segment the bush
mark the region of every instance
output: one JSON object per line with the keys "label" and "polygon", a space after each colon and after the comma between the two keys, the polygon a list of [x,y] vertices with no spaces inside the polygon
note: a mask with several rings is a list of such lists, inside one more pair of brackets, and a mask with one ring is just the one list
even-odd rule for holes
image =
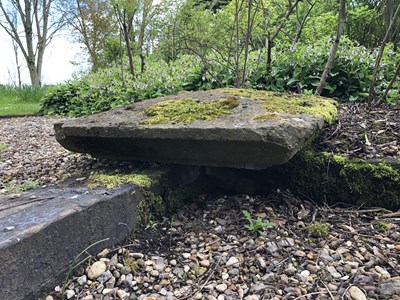
{"label": "bush", "polygon": [[179,60],[168,64],[163,61],[148,61],[146,72],[138,75],[134,82],[127,71],[122,72],[119,68],[113,68],[103,69],[79,79],[70,80],[63,84],[50,88],[47,94],[41,101],[39,113],[43,114],[58,115],[67,115],[73,117],[93,114],[130,103],[147,99],[176,93],[184,89],[188,90],[197,89],[198,80],[201,78],[199,64],[197,60],[189,56],[184,56]]}
{"label": "bush", "polygon": [[[252,86],[256,88],[284,92],[282,91],[313,93],[318,85],[322,73],[324,69],[329,52],[331,41],[314,45],[297,44],[294,48],[287,50],[277,48],[273,54],[273,62],[269,73],[264,67],[262,71],[258,69],[251,68],[249,76]],[[365,100],[368,96],[368,89],[377,54],[377,50],[369,51],[365,47],[356,45],[349,40],[345,38],[341,43],[331,71],[327,79],[322,95],[328,97],[338,98],[344,101],[360,101]],[[400,59],[400,55],[391,51],[386,51],[383,58],[376,88],[378,95],[382,94],[394,73],[395,67],[395,62]],[[261,58],[261,67],[266,59],[262,53]],[[252,56],[260,55],[256,53]]]}

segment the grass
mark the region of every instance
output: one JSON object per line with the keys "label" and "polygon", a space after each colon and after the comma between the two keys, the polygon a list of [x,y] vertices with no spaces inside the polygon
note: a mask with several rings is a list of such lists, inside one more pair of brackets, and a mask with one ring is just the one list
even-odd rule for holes
{"label": "grass", "polygon": [[27,115],[32,115],[36,114],[39,108],[39,101],[45,94],[48,88],[44,87],[36,87],[26,86],[18,87],[6,85],[0,85],[0,116]]}

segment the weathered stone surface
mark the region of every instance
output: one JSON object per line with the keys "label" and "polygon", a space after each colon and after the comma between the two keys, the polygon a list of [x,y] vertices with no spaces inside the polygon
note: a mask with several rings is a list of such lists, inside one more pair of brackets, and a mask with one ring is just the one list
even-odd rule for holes
{"label": "weathered stone surface", "polygon": [[[240,90],[217,90],[203,92],[189,93],[149,100],[88,117],[62,121],[55,124],[56,138],[60,144],[71,151],[89,153],[94,157],[146,161],[157,161],[178,164],[255,169],[264,169],[270,166],[282,164],[288,161],[324,124],[324,118],[317,114],[306,114],[279,112],[266,110],[265,103],[257,98],[240,95]],[[170,122],[162,124],[147,125],[151,119],[144,111],[160,102],[180,99],[196,99],[197,103],[216,101],[226,99],[235,101],[238,105],[230,109],[228,113],[211,120],[197,120],[189,122]],[[294,96],[282,98],[282,106],[285,107],[285,101],[293,101]],[[307,108],[314,105],[305,100],[299,104]],[[184,114],[191,114],[190,108]],[[232,91],[239,91],[239,94],[233,94]]]}

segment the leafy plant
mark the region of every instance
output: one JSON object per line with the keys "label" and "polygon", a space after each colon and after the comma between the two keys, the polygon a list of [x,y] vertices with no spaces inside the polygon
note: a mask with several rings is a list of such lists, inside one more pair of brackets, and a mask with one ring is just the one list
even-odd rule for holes
{"label": "leafy plant", "polygon": [[249,223],[243,226],[251,232],[256,232],[261,235],[263,234],[263,229],[265,228],[272,227],[276,226],[276,224],[272,222],[266,222],[260,217],[256,217],[258,218],[254,221],[252,218],[250,213],[246,210],[242,210],[242,212],[245,217]]}

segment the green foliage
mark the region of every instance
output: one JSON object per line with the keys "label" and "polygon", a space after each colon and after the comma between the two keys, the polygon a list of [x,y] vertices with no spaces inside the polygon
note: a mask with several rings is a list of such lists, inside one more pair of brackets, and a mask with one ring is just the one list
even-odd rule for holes
{"label": "green foliage", "polygon": [[[249,75],[250,81],[256,88],[283,92],[281,91],[312,93],[319,83],[320,78],[325,66],[331,42],[329,40],[312,45],[307,45],[299,43],[291,49],[277,49],[274,55],[275,59],[272,64],[270,72],[263,70],[252,68]],[[377,51],[371,51],[362,46],[356,45],[346,38],[343,39],[333,66],[323,90],[322,96],[338,98],[345,101],[362,101],[366,99],[368,95],[368,88],[377,53]],[[379,72],[379,78],[376,89],[378,95],[382,94],[394,73],[396,61],[400,60],[400,54],[392,51],[385,51],[382,66]],[[393,88],[392,102],[398,95],[397,90],[398,86]],[[265,60],[263,54],[261,54],[261,61]]]}
{"label": "green foliage", "polygon": [[71,80],[63,84],[50,88],[47,94],[42,100],[40,104],[40,113],[52,115],[66,115],[74,117],[93,114],[130,103],[166,95],[174,94],[184,89],[190,90],[196,87],[201,89],[201,77],[200,68],[197,60],[189,56],[184,56],[180,60],[169,63],[162,61],[158,61],[148,60],[147,69],[145,73],[138,75],[134,82],[127,72],[116,68],[103,69],[95,73],[90,74],[80,79]]}
{"label": "green foliage", "polygon": [[263,221],[261,217],[256,217],[258,218],[254,221],[252,218],[250,213],[246,210],[242,210],[242,212],[245,217],[249,223],[243,226],[251,232],[255,232],[261,235],[263,234],[264,227],[265,228],[267,228],[276,226],[276,224],[272,222],[267,222]]}

